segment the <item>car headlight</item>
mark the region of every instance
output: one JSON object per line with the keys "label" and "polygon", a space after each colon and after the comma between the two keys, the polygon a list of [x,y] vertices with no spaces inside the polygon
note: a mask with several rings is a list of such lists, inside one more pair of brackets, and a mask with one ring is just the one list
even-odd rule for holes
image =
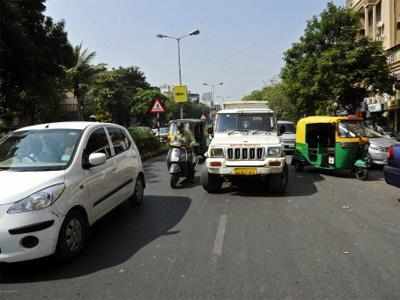
{"label": "car headlight", "polygon": [[224,152],[222,148],[214,148],[210,149],[210,157],[213,158],[223,158],[224,156]]}
{"label": "car headlight", "polygon": [[15,214],[34,211],[44,209],[52,205],[62,194],[65,188],[65,184],[58,184],[44,189],[37,192],[15,203],[8,209],[7,214]]}
{"label": "car headlight", "polygon": [[282,155],[282,151],[281,147],[269,147],[267,151],[267,157],[281,157]]}

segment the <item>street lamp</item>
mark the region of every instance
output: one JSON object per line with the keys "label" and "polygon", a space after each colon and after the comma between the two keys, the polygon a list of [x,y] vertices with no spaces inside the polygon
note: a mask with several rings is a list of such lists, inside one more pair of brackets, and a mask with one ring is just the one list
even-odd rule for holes
{"label": "street lamp", "polygon": [[[182,85],[182,76],[181,57],[181,40],[188,37],[198,35],[200,34],[200,30],[196,30],[187,34],[177,37],[161,34],[157,34],[156,37],[162,39],[173,39],[177,41],[178,57],[179,81],[179,85]],[[182,120],[183,116],[183,107],[184,106],[180,105],[180,117]]]}
{"label": "street lamp", "polygon": [[217,86],[221,86],[225,83],[221,82],[218,82],[220,83],[209,84],[211,83],[203,83],[204,86],[208,86],[211,87],[211,107],[213,107],[215,100],[215,89]]}

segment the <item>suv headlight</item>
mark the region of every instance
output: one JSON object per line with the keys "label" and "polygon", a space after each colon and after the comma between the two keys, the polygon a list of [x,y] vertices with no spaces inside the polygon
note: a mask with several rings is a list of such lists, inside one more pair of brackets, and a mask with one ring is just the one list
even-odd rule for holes
{"label": "suv headlight", "polygon": [[211,148],[210,151],[210,157],[213,158],[224,158],[224,152],[222,148]]}
{"label": "suv headlight", "polygon": [[7,214],[15,214],[34,211],[44,209],[52,205],[62,194],[65,188],[65,184],[58,184],[44,189],[37,192],[15,203],[8,209]]}
{"label": "suv headlight", "polygon": [[267,157],[281,157],[282,155],[282,148],[280,147],[269,147],[267,150]]}

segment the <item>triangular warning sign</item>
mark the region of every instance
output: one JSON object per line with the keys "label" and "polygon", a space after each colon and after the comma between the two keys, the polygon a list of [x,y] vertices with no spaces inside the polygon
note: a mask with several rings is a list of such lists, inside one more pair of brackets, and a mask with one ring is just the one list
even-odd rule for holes
{"label": "triangular warning sign", "polygon": [[152,109],[149,111],[152,113],[164,113],[165,111],[165,110],[161,102],[159,101],[161,100],[156,99],[153,104]]}

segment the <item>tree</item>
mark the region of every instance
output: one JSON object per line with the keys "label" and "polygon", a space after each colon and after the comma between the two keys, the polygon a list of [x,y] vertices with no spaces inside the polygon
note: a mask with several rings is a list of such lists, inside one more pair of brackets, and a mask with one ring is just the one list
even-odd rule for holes
{"label": "tree", "polygon": [[243,100],[256,100],[267,101],[270,108],[276,112],[278,119],[296,121],[296,109],[293,105],[289,98],[285,87],[282,82],[272,82],[260,90],[256,90],[252,92],[247,96],[243,97],[242,101]]}
{"label": "tree", "polygon": [[153,88],[143,89],[143,88],[138,90],[137,94],[133,98],[131,104],[131,113],[136,119],[137,123],[149,126],[153,125],[154,117],[149,114],[149,111],[156,98],[163,104],[167,112],[160,114],[160,122],[165,123],[168,119],[174,109],[173,102],[167,97],[161,93],[159,88]]}
{"label": "tree", "polygon": [[96,75],[105,70],[104,65],[93,65],[92,62],[96,55],[96,52],[89,52],[88,48],[84,49],[82,48],[82,44],[75,46],[73,53],[73,66],[67,70],[67,76],[74,94],[77,100],[78,104],[78,110],[80,120],[84,117],[85,107],[85,103],[84,98],[89,89],[90,84],[94,81]]}
{"label": "tree", "polygon": [[12,0],[0,0],[0,117],[11,120],[14,116],[18,116],[25,123],[30,123],[38,120],[43,121],[50,121],[57,117],[60,102],[63,96],[65,76],[64,67],[72,64],[72,48],[68,41],[63,22],[55,22],[49,17],[44,16],[45,0],[20,1]]}
{"label": "tree", "polygon": [[350,9],[336,6],[329,2],[327,8],[317,17],[312,18],[308,23],[303,36],[284,55],[285,64],[281,75],[290,100],[296,108],[298,117],[308,114],[327,113],[332,106],[337,104],[340,108],[345,109],[350,113],[354,112],[364,98],[370,93],[392,93],[393,79],[390,74],[381,42],[373,42],[359,35],[360,18],[358,14]]}
{"label": "tree", "polygon": [[123,68],[121,67],[117,69],[106,70],[98,74],[88,94],[88,107],[87,114],[96,114],[97,117],[104,116],[111,119],[114,122],[125,126],[129,126],[131,117],[131,111],[135,111],[134,107],[138,106],[137,111],[141,113],[140,105],[135,98],[136,94],[142,89],[150,88],[150,86],[147,82],[143,72],[137,67],[133,67]]}

